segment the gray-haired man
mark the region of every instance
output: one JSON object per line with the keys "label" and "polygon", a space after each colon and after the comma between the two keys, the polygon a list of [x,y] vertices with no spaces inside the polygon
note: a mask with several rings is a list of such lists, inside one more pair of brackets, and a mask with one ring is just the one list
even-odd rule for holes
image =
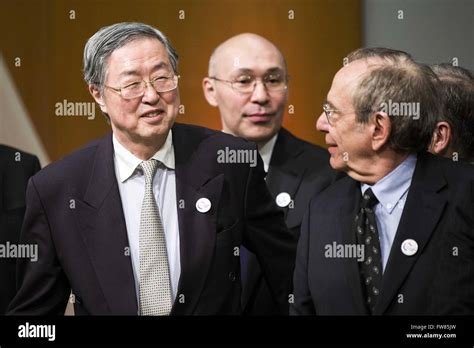
{"label": "gray-haired man", "polygon": [[464,160],[474,163],[474,78],[471,72],[464,68],[446,63],[431,65],[431,67],[439,79],[439,87],[442,103],[442,112],[439,113],[437,126],[430,147],[430,152],[455,160]]}
{"label": "gray-haired man", "polygon": [[241,313],[239,251],[241,244],[254,251],[259,257],[281,313],[287,313],[294,257],[295,237],[286,229],[282,213],[278,211],[265,185],[262,161],[258,156],[258,163],[229,163],[218,161],[219,152],[224,149],[241,153],[256,153],[256,146],[225,134],[198,127],[174,124],[180,102],[178,89],[177,54],[163,34],[153,27],[139,23],[120,23],[101,29],[89,39],[84,51],[84,76],[92,95],[110,121],[112,133],[90,144],[44,169],[30,181],[27,193],[27,209],[22,234],[22,242],[39,244],[39,258],[37,263],[23,261],[19,263],[19,291],[10,305],[10,314],[62,314],[72,288],[76,313],[100,315],[237,314]]}
{"label": "gray-haired man", "polygon": [[294,280],[295,302],[291,307],[291,313],[298,315],[416,315],[450,313],[474,313],[472,283],[473,276],[474,206],[474,168],[465,163],[454,164],[450,161],[424,152],[430,143],[440,106],[434,73],[426,66],[415,63],[406,53],[384,49],[369,49],[349,54],[349,63],[338,71],[329,90],[323,112],[317,121],[317,128],[326,134],[331,166],[348,174],[313,199],[303,222],[298,248]]}

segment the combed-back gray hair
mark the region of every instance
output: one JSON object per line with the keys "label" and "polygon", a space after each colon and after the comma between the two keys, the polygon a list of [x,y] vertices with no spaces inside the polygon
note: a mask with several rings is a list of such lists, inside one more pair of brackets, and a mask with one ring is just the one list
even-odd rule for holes
{"label": "combed-back gray hair", "polygon": [[347,57],[349,63],[359,59],[378,58],[382,59],[390,63],[399,63],[405,61],[413,61],[413,60],[410,54],[406,52],[383,47],[363,47],[355,50],[348,54]]}
{"label": "combed-back gray hair", "polygon": [[426,150],[430,143],[440,110],[439,96],[436,86],[438,80],[433,72],[428,66],[404,59],[403,63],[387,64],[378,65],[368,71],[361,79],[353,95],[353,103],[355,107],[358,122],[367,123],[372,113],[376,111],[381,111],[381,106],[393,103],[409,105],[416,102],[419,107],[419,114],[417,118],[412,115],[397,115],[390,110],[386,111],[391,120],[391,131],[388,142],[391,149],[399,153],[416,153]]}
{"label": "combed-back gray hair", "polygon": [[449,146],[452,150],[457,152],[460,158],[470,161],[474,161],[474,78],[472,73],[467,69],[446,63],[432,65],[431,67],[440,80],[438,89],[440,92],[442,104],[442,112],[439,116],[438,121],[445,121],[449,123],[452,135]]}
{"label": "combed-back gray hair", "polygon": [[466,81],[474,79],[474,74],[469,70],[460,66],[454,66],[450,63],[442,63],[438,64],[434,64],[430,66],[435,73],[439,78],[446,79],[461,79]]}
{"label": "combed-back gray hair", "polygon": [[102,93],[104,85],[107,68],[106,60],[113,52],[133,40],[145,37],[156,38],[164,45],[174,72],[178,73],[178,54],[164,34],[157,29],[147,24],[135,22],[122,22],[102,28],[93,35],[87,42],[84,49],[83,66],[84,79],[88,85],[96,85]]}

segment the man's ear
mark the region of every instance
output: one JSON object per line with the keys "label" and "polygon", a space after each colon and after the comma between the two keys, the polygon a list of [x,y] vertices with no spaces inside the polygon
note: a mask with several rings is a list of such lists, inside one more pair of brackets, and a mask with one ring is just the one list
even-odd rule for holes
{"label": "man's ear", "polygon": [[377,111],[372,117],[371,123],[372,137],[372,147],[374,151],[378,151],[384,147],[388,143],[389,137],[391,133],[391,121],[389,115],[385,112],[381,111]]}
{"label": "man's ear", "polygon": [[432,142],[430,148],[430,152],[438,155],[442,155],[444,153],[448,150],[451,139],[451,127],[448,122],[444,121],[437,122],[436,128],[433,134]]}
{"label": "man's ear", "polygon": [[213,83],[210,78],[206,77],[203,80],[202,84],[204,95],[206,99],[211,106],[217,107],[218,105],[216,97],[216,92],[215,87]]}
{"label": "man's ear", "polygon": [[94,99],[100,107],[103,113],[107,113],[107,109],[105,104],[103,95],[100,92],[99,88],[95,85],[89,85],[88,89]]}

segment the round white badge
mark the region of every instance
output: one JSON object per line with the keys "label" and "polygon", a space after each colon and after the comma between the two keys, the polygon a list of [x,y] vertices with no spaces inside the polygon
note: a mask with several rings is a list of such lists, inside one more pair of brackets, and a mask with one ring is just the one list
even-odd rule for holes
{"label": "round white badge", "polygon": [[290,204],[291,200],[291,196],[286,192],[282,192],[278,194],[276,198],[276,204],[280,207],[286,207]]}
{"label": "round white badge", "polygon": [[204,213],[208,212],[211,208],[211,203],[209,199],[205,198],[201,198],[197,200],[196,204],[196,208],[200,213]]}
{"label": "round white badge", "polygon": [[402,242],[401,249],[404,255],[408,256],[412,256],[416,253],[418,249],[418,245],[416,241],[412,239],[406,239],[406,240]]}

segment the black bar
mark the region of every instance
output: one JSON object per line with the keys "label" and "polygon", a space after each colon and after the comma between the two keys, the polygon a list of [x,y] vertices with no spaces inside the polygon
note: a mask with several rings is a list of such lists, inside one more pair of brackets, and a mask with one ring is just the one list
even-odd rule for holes
{"label": "black bar", "polygon": [[[462,344],[467,347],[474,347],[474,317],[416,317],[411,317],[0,317],[0,348],[8,348],[15,344],[27,345],[32,344],[36,347],[62,344],[126,344],[133,346],[140,344],[168,345],[173,344],[217,344],[222,345],[237,344],[242,345],[250,343],[257,344],[285,345],[289,346],[320,343],[329,344],[403,344],[432,347],[436,345],[451,346]],[[32,325],[55,325],[55,339],[50,341],[47,337],[39,338],[19,337],[20,331],[24,334],[36,333],[36,328],[33,332]],[[455,334],[456,337],[433,338],[434,335]],[[409,338],[406,334],[420,334],[425,337]],[[43,331],[46,337],[48,331]]]}

